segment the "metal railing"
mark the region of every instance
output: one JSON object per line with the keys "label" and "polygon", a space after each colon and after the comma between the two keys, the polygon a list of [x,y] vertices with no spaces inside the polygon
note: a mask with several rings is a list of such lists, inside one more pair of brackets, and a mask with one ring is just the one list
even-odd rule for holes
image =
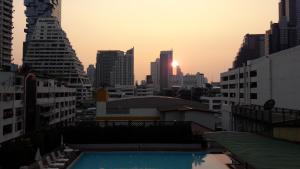
{"label": "metal railing", "polygon": [[232,109],[232,121],[233,129],[236,131],[242,131],[260,133],[267,132],[271,132],[273,128],[277,126],[292,127],[300,127],[300,110],[295,110],[280,108],[276,108],[269,110],[265,110],[263,106],[254,105],[246,106],[241,106],[237,105],[239,106],[233,106]]}

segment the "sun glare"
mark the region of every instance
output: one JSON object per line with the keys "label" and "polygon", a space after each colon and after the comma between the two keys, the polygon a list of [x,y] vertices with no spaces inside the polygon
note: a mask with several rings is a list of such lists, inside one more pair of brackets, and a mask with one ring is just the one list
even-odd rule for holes
{"label": "sun glare", "polygon": [[175,68],[180,65],[178,63],[176,60],[173,60],[172,65],[173,68]]}

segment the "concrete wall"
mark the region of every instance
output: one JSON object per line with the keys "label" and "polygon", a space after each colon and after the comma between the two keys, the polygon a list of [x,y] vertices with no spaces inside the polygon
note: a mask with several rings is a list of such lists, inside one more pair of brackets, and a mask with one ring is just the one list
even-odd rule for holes
{"label": "concrete wall", "polygon": [[178,111],[166,112],[162,114],[164,114],[162,120],[167,121],[192,121],[197,123],[201,125],[214,130],[217,122],[218,121],[216,115],[215,117],[215,113],[205,112],[196,111],[190,110],[192,111],[186,111],[182,112]]}
{"label": "concrete wall", "polygon": [[214,113],[201,112],[195,111],[187,111],[185,114],[185,121],[193,121],[201,125],[214,130],[216,126],[217,120],[217,119]]}

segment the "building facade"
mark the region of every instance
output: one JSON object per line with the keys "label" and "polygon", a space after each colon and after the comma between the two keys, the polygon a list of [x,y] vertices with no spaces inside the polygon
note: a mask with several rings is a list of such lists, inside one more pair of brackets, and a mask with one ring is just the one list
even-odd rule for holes
{"label": "building facade", "polygon": [[152,79],[155,92],[159,92],[160,90],[160,59],[158,58],[155,60],[157,61],[151,62],[151,69],[150,67],[151,71],[150,69]]}
{"label": "building facade", "polygon": [[206,77],[202,74],[198,72],[199,73],[193,74],[195,75],[191,74],[182,75],[182,74],[170,76],[169,83],[170,87],[177,87],[186,89],[197,88],[205,88],[207,83],[208,82]]}
{"label": "building facade", "polygon": [[28,74],[25,79],[25,101],[26,127],[26,132],[30,132],[35,131],[43,127],[54,125],[64,125],[71,122],[75,121],[76,99],[76,89],[74,88],[66,87],[66,84],[53,79],[42,77],[38,77],[32,74]]}
{"label": "building facade", "polygon": [[12,34],[13,24],[12,20],[13,16],[13,0],[0,0],[0,70],[10,70],[10,66],[12,58]]}
{"label": "building facade", "polygon": [[271,23],[271,28],[266,33],[266,54],[270,54],[283,50],[300,45],[300,2],[297,0],[281,0],[279,4],[279,19],[278,23]]}
{"label": "building facade", "polygon": [[103,87],[125,86],[133,86],[134,84],[134,48],[132,48],[125,53],[122,51],[116,50],[102,51],[98,51],[97,55],[96,76],[96,88]]}
{"label": "building facade", "polygon": [[174,75],[173,74],[173,69],[172,65],[173,59],[173,51],[161,51],[160,56],[160,91],[162,92],[164,90],[169,88],[169,82],[170,76]]}
{"label": "building facade", "polygon": [[69,87],[76,88],[77,101],[80,102],[91,99],[91,84],[85,72],[82,64],[78,58],[65,32],[62,30],[60,18],[61,12],[61,4],[60,0],[48,0],[44,1],[32,0],[26,0],[25,3],[26,9],[25,13],[27,17],[26,40],[24,43],[23,63],[32,70],[41,74],[48,75],[62,81],[66,82]]}
{"label": "building facade", "polygon": [[259,58],[248,62],[248,64],[242,67],[235,69],[231,69],[227,72],[221,73],[222,111],[223,125],[225,130],[230,130],[232,123],[231,121],[232,105],[256,105],[263,106],[268,100],[273,99],[276,103],[276,107],[296,110],[300,110],[300,106],[298,102],[300,94],[298,87],[300,84],[300,75],[299,71],[300,57],[299,59],[300,52],[300,48],[299,46],[275,53],[271,55]]}
{"label": "building facade", "polygon": [[264,56],[265,52],[265,35],[263,34],[249,34],[245,35],[243,43],[233,63],[233,68],[241,67],[242,66],[246,64],[248,60],[251,60]]}
{"label": "building facade", "polygon": [[89,67],[87,69],[87,75],[93,87],[94,85],[95,87],[95,81],[96,73],[96,69],[94,65],[89,65]]}
{"label": "building facade", "polygon": [[24,134],[25,130],[24,125],[25,127],[24,101],[23,103],[23,80],[22,76],[18,76],[14,73],[8,72],[0,72],[0,144],[2,143],[18,137]]}

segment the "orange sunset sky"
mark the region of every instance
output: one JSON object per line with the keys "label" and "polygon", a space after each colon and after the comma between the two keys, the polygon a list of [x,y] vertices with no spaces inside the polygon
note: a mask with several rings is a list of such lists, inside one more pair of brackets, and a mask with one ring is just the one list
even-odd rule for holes
{"label": "orange sunset sky", "polygon": [[[85,68],[90,64],[95,64],[97,50],[102,50],[115,49],[126,50],[134,46],[135,48],[135,74],[136,80],[142,80],[150,71],[150,62],[155,60],[159,55],[160,50],[174,49],[174,59],[177,60],[184,73],[191,73],[202,72],[208,77],[209,81],[218,81],[220,72],[227,70],[232,64],[232,62],[243,40],[243,36],[248,33],[264,33],[269,27],[271,21],[277,22],[278,18],[278,4],[279,0],[62,0],[62,25]],[[25,36],[23,32],[25,25],[25,21],[23,0],[14,0],[14,46],[13,55],[15,64],[22,64],[22,46]]]}

